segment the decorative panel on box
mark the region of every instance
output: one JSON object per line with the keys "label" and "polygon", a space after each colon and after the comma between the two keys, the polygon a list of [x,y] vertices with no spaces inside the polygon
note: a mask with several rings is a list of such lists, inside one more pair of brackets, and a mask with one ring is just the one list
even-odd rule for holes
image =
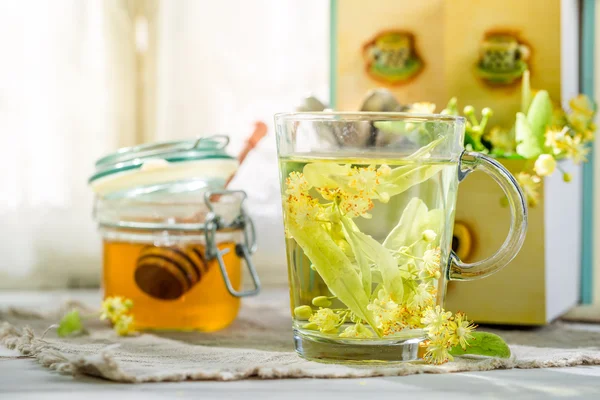
{"label": "decorative panel on box", "polygon": [[[429,101],[435,103],[440,111],[452,96],[458,96],[462,104],[470,104],[479,109],[485,105],[495,110],[494,123],[511,125],[520,106],[520,79],[525,67],[530,70],[532,86],[545,88],[553,99],[560,100],[561,93],[561,0],[483,0],[475,3],[471,0],[425,0],[421,1],[401,0],[376,0],[366,3],[360,0],[332,1],[335,25],[332,29],[332,102],[337,110],[356,110],[368,90],[380,87],[389,87],[401,102]],[[573,47],[571,58],[576,52],[577,43],[570,43]],[[413,72],[416,63],[419,67]]]}
{"label": "decorative panel on box", "polygon": [[[337,110],[357,110],[370,89],[386,87],[404,104],[422,101],[435,102],[438,113],[453,95],[457,97],[461,108],[468,104],[478,110],[490,106],[495,112],[489,123],[510,129],[521,106],[521,78],[524,71],[529,70],[533,89],[546,89],[553,101],[562,102],[578,93],[579,67],[579,2],[572,0],[422,0],[374,0],[367,3],[359,0],[332,1],[331,104]],[[558,173],[542,182],[540,203],[529,210],[529,229],[523,249],[509,266],[491,277],[479,281],[450,283],[447,298],[448,309],[464,311],[477,322],[487,323],[533,325],[545,324],[578,303],[581,256],[581,167],[561,162],[563,168],[573,175],[572,183],[564,183]],[[455,220],[464,224],[454,231],[458,241],[469,233],[473,243],[469,261],[482,259],[498,249],[506,237],[509,213],[501,204],[502,195],[492,181],[481,174],[470,175],[460,186]],[[515,174],[523,168],[523,161],[500,160]]]}

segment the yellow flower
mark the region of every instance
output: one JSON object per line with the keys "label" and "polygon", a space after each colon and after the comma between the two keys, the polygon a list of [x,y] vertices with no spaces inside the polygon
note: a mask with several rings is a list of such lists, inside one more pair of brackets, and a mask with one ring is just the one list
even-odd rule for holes
{"label": "yellow flower", "polygon": [[378,328],[382,331],[385,336],[399,331],[404,328],[403,317],[404,309],[399,306],[396,302],[395,303],[383,288],[378,292],[378,296],[366,307],[373,313]]}
{"label": "yellow flower", "polygon": [[102,302],[100,319],[105,320],[109,320],[114,323],[123,315],[127,313],[131,310],[133,306],[133,302],[129,299],[119,296],[112,297],[108,297]]}
{"label": "yellow flower", "polygon": [[320,188],[315,188],[316,190],[324,199],[329,200],[333,200],[337,198],[341,197],[342,194],[341,189],[337,188],[329,188],[324,187]]}
{"label": "yellow flower", "polygon": [[419,102],[415,103],[412,103],[407,111],[409,113],[427,114],[431,114],[435,112],[436,106],[434,103],[428,102]]}
{"label": "yellow flower", "polygon": [[441,260],[440,248],[438,247],[434,249],[430,249],[426,250],[423,256],[424,269],[433,268],[439,268]]}
{"label": "yellow flower", "polygon": [[450,340],[454,346],[460,344],[463,350],[469,345],[468,340],[473,339],[471,333],[475,330],[476,326],[466,319],[466,314],[459,312],[455,314],[454,319],[448,323],[449,332]]}
{"label": "yellow flower", "polygon": [[126,336],[135,333],[134,324],[134,317],[131,315],[121,315],[114,323],[114,329],[117,334],[121,336]]}
{"label": "yellow flower", "polygon": [[373,332],[361,323],[359,322],[354,325],[347,327],[339,336],[343,338],[370,338],[374,336]]}
{"label": "yellow flower", "polygon": [[521,172],[517,174],[516,178],[526,197],[529,206],[534,207],[538,204],[540,195],[538,190],[540,185],[541,180],[538,176],[529,174],[524,172]]}
{"label": "yellow flower", "polygon": [[288,211],[298,226],[302,227],[311,223],[317,219],[321,209],[318,200],[306,195],[303,195],[297,198],[292,196],[288,197]]}
{"label": "yellow flower", "polygon": [[448,348],[449,350],[450,345],[449,341],[443,336],[438,336],[429,341],[426,352],[424,355],[424,360],[429,363],[438,365],[446,362],[449,360],[453,360],[453,358],[449,353]]}
{"label": "yellow flower", "polygon": [[405,314],[404,315],[404,322],[408,328],[421,328],[421,318],[422,314],[421,310],[406,310]]}
{"label": "yellow flower", "polygon": [[569,105],[571,109],[571,113],[567,115],[567,120],[570,127],[577,133],[581,134],[584,142],[593,140],[594,134],[596,127],[593,121],[594,115],[596,111],[595,106],[587,96],[581,94],[570,100]]}
{"label": "yellow flower", "polygon": [[310,316],[309,322],[316,324],[319,330],[324,333],[330,333],[336,331],[337,327],[340,322],[340,318],[338,314],[334,313],[332,309],[326,308],[321,308],[315,313]]}
{"label": "yellow flower", "polygon": [[565,148],[565,142],[564,140],[567,135],[568,127],[562,128],[549,128],[545,133],[545,146],[550,148],[555,156],[563,152]]}
{"label": "yellow flower", "polygon": [[358,194],[354,195],[349,193],[342,192],[341,199],[339,205],[342,212],[346,215],[351,218],[359,217],[359,216],[370,219],[371,215],[367,213],[372,209],[374,205],[371,199],[367,196],[362,194]]}
{"label": "yellow flower", "polygon": [[577,134],[573,137],[569,135],[565,135],[564,142],[565,140],[565,151],[568,157],[572,159],[575,164],[587,161],[586,156],[590,150],[583,141],[583,138],[581,134]]}
{"label": "yellow flower", "polygon": [[423,280],[427,281],[428,285],[432,283],[432,281],[438,280],[441,276],[441,268],[439,263],[425,263],[425,262],[421,264],[421,268],[418,273],[418,277]]}
{"label": "yellow flower", "polygon": [[378,175],[376,170],[374,166],[370,166],[365,168],[352,168],[349,174],[351,178],[348,183],[348,186],[353,189],[357,192],[367,196],[371,197],[375,195],[375,187],[379,184]]}
{"label": "yellow flower", "polygon": [[556,167],[556,162],[555,158],[551,155],[547,154],[540,154],[534,164],[534,170],[538,176],[547,176],[551,175],[554,171]]}
{"label": "yellow flower", "polygon": [[430,308],[426,309],[421,320],[421,324],[425,325],[425,329],[431,337],[439,334],[443,331],[447,324],[452,314],[451,312],[445,312],[439,305],[434,308]]}
{"label": "yellow flower", "polygon": [[510,131],[502,129],[498,127],[493,127],[489,132],[484,135],[486,139],[490,142],[495,150],[499,150],[505,152],[514,152],[516,144],[514,136]]}
{"label": "yellow flower", "polygon": [[[292,172],[286,180],[286,189],[285,193],[288,195],[285,201],[284,206],[288,217],[301,227],[314,222],[319,218],[324,211],[318,200],[312,197],[309,193],[311,187],[304,177],[303,173]],[[289,232],[285,235],[289,237]]]}
{"label": "yellow flower", "polygon": [[429,285],[425,283],[420,283],[417,287],[414,292],[412,298],[409,300],[408,305],[410,307],[414,307],[419,308],[433,304],[432,303],[434,298],[433,294]]}
{"label": "yellow flower", "polygon": [[569,105],[573,113],[577,113],[589,117],[587,118],[592,118],[595,112],[594,105],[590,99],[584,94],[580,94],[575,97],[569,101]]}
{"label": "yellow flower", "polygon": [[302,173],[295,172],[291,172],[286,180],[286,185],[287,187],[285,193],[288,195],[298,198],[304,195],[308,195],[309,190],[311,189],[311,185],[307,181]]}

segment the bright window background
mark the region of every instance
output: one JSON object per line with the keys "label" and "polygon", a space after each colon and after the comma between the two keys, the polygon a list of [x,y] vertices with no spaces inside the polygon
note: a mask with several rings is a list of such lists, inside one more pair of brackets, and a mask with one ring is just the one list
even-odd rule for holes
{"label": "bright window background", "polygon": [[[326,99],[328,76],[328,2],[320,0],[255,1],[143,0],[23,0],[16,2],[1,0],[0,5],[0,47],[4,51],[0,68],[0,209],[1,239],[0,288],[78,287],[98,285],[101,269],[100,240],[91,216],[93,197],[85,184],[98,157],[119,147],[146,141],[180,139],[224,132],[232,137],[231,152],[236,153],[259,119],[270,125],[274,112],[292,110],[309,91]],[[246,189],[251,197],[250,209],[259,227],[261,251],[256,256],[265,282],[285,280],[274,140],[272,129],[239,172],[233,185]]]}

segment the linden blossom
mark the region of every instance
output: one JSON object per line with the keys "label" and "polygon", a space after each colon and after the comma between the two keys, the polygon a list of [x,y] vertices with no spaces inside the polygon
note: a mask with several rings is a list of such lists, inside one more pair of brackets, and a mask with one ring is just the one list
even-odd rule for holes
{"label": "linden blossom", "polygon": [[[314,162],[305,165],[302,172],[291,172],[287,178],[284,202],[287,237],[296,241],[334,296],[318,296],[311,300],[317,311],[306,305],[297,307],[294,311],[297,320],[309,320],[301,328],[320,332],[330,337],[365,339],[377,336],[400,337],[406,333],[427,331],[428,338],[425,361],[440,364],[452,358],[450,351],[454,345],[467,346],[474,327],[461,313],[454,316],[435,304],[438,292],[438,282],[441,276],[441,252],[439,244],[441,230],[443,226],[443,212],[439,209],[430,210],[422,200],[416,197],[408,202],[396,226],[382,243],[360,231],[353,218],[369,218],[375,200],[384,203],[413,186],[427,180],[440,171],[439,166],[432,164],[403,165],[392,169],[387,165],[358,167],[327,162]],[[414,156],[426,158],[434,144],[417,151]],[[348,308],[330,308],[333,298],[340,301]]]}

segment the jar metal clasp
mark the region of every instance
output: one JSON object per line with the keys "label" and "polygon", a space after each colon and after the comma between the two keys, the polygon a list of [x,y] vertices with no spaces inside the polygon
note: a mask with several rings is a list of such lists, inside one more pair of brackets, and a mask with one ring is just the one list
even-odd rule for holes
{"label": "jar metal clasp", "polygon": [[[247,197],[246,192],[239,190],[212,190],[204,193],[204,200],[209,210],[205,220],[206,254],[207,260],[216,259],[218,264],[225,284],[228,291],[232,296],[240,298],[255,295],[260,292],[261,286],[259,278],[250,255],[256,251],[256,235],[253,222],[249,216],[244,212],[243,203]],[[229,249],[220,250],[217,246],[216,239],[217,230],[222,229],[242,229],[244,237],[244,242],[236,244],[235,249],[236,255],[244,260],[253,282],[253,288],[249,290],[238,291],[233,286],[230,279],[222,256],[228,253]],[[220,216],[215,212],[213,203],[210,199],[214,196],[220,196],[223,195],[239,195],[242,199],[240,205],[240,214],[230,223],[226,224]]]}

